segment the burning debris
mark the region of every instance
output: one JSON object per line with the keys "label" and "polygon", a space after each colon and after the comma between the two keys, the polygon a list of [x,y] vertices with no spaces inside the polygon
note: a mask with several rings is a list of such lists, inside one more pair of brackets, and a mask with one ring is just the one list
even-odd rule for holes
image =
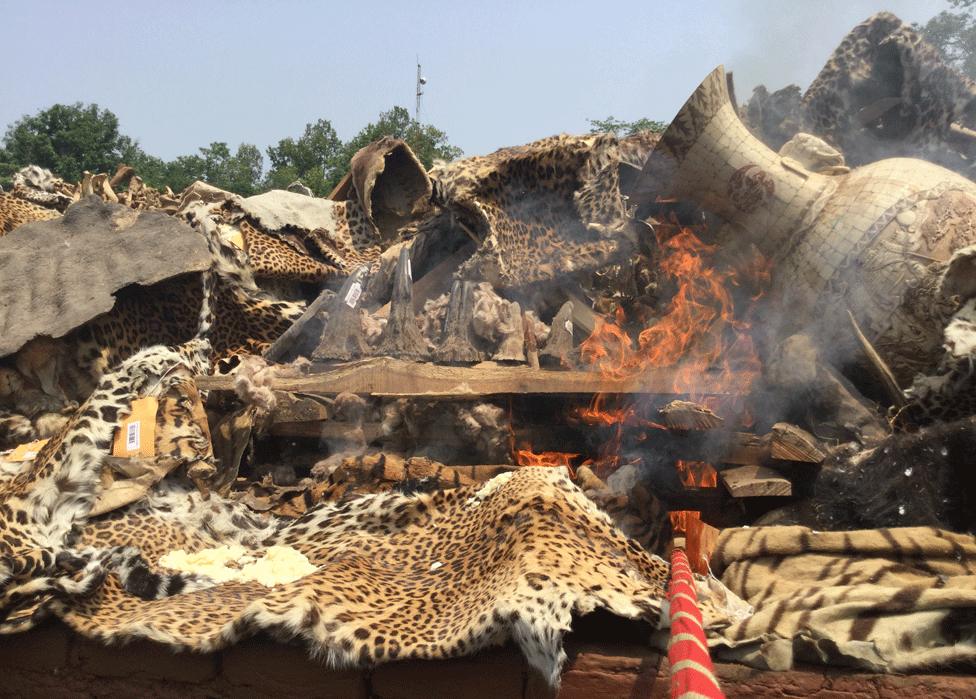
{"label": "burning debris", "polygon": [[[732,578],[766,554],[736,527],[785,524],[831,530],[921,526],[972,530],[968,460],[974,429],[976,185],[963,175],[922,159],[877,160],[887,150],[853,148],[857,128],[809,121],[830,85],[839,90],[845,70],[873,84],[882,66],[932,65],[924,47],[909,51],[910,31],[883,15],[856,29],[800,104],[798,91],[757,95],[746,111],[750,126],[779,149],[769,148],[740,121],[721,67],[705,78],[663,135],[555,137],[425,170],[405,143],[386,137],[355,154],[350,173],[327,200],[294,190],[243,197],[198,182],[179,193],[151,190],[129,167],[70,186],[36,167],[20,172],[13,192],[0,194],[1,251],[11,303],[0,317],[0,448],[0,494],[22,540],[12,556],[47,555],[37,572],[18,558],[0,591],[3,630],[26,629],[51,612],[99,638],[168,637],[190,648],[211,649],[230,640],[219,630],[246,618],[241,599],[260,607],[258,627],[282,627],[346,662],[458,655],[515,636],[553,684],[563,661],[558,643],[572,613],[602,608],[657,624],[676,536],[700,575],[715,547],[725,585],[757,605],[752,616],[717,579],[698,578],[711,643],[751,661],[811,632],[755,594],[761,582]],[[367,579],[408,606],[418,577],[450,580],[451,600],[482,583],[469,575],[503,559],[512,576],[491,578],[488,601],[457,620],[430,614],[426,629],[451,641],[421,646],[377,619],[384,641],[363,622],[382,611],[361,606],[337,612],[302,590]],[[236,561],[257,560],[280,544],[307,558],[303,578],[223,599],[216,581],[166,555],[231,547]],[[915,147],[924,125],[912,121],[895,140],[893,114],[923,93],[945,114],[969,88],[943,67],[879,105],[859,105],[890,142]],[[848,556],[876,539],[858,532],[851,551],[808,533],[797,547],[771,526],[777,557]],[[213,589],[213,627],[194,633],[172,623],[196,604],[167,591]],[[105,611],[121,594],[154,599],[171,611],[138,627]],[[824,622],[817,632],[837,649],[822,662],[849,661],[860,638],[844,625]],[[506,547],[530,534],[571,552],[573,567]],[[39,542],[66,481],[83,495]],[[426,541],[414,571],[383,567]],[[914,666],[902,658],[858,660],[876,671]],[[138,532],[146,521],[169,534],[148,542]],[[790,592],[776,561],[767,578]],[[557,607],[528,632],[523,619]],[[934,595],[928,610],[962,602]],[[864,600],[891,601],[887,591],[870,590]],[[102,604],[73,603],[81,590]],[[108,455],[111,438],[131,449]],[[150,399],[154,409],[137,415],[137,402]]]}

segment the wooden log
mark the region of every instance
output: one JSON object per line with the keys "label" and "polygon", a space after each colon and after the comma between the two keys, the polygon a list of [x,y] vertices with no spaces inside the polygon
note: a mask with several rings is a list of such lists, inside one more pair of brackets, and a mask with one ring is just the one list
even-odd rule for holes
{"label": "wooden log", "polygon": [[[589,394],[596,393],[676,395],[674,388],[675,367],[649,369],[636,376],[624,379],[607,378],[591,371],[551,371],[520,366],[495,366],[459,367],[412,363],[390,358],[371,358],[311,372],[305,376],[273,377],[270,383],[272,390],[293,391],[318,395],[334,395],[344,392],[380,396],[471,399],[491,395],[520,394]],[[713,381],[709,372],[703,372],[698,390],[705,395],[728,395],[731,391],[728,386],[750,384],[745,377],[738,381]],[[198,387],[205,390],[233,390],[234,376],[197,376]]]}
{"label": "wooden log", "polygon": [[303,336],[319,338],[321,334],[323,324],[319,318],[321,312],[325,310],[334,295],[330,290],[323,288],[317,298],[307,307],[305,312],[287,329],[272,344],[264,353],[264,358],[269,362],[279,363],[314,350],[313,346],[304,352],[298,342]]}
{"label": "wooden log", "polygon": [[410,258],[410,250],[404,247],[400,251],[395,271],[390,315],[375,352],[382,355],[420,361],[428,356],[427,346],[415,319],[412,292],[412,278]]}
{"label": "wooden log", "polygon": [[574,346],[573,335],[574,327],[572,318],[574,306],[573,301],[566,301],[554,317],[551,327],[550,335],[545,347],[540,351],[540,360],[545,364],[563,366],[572,366],[571,356]]}
{"label": "wooden log", "polygon": [[785,496],[792,496],[792,485],[790,481],[771,468],[755,465],[746,465],[721,471],[720,476],[721,481],[733,498],[756,497]]}
{"label": "wooden log", "polygon": [[321,397],[309,396],[283,391],[274,391],[275,406],[270,419],[271,424],[284,423],[315,422],[329,420],[334,417],[335,411],[331,399]]}
{"label": "wooden log", "polygon": [[349,276],[330,305],[329,319],[322,333],[319,345],[313,353],[312,358],[320,360],[334,360],[345,361],[364,356],[369,349],[364,336],[358,305],[368,272],[368,266],[364,265]]}
{"label": "wooden log", "polygon": [[525,348],[525,334],[521,306],[517,303],[504,303],[500,312],[507,315],[501,319],[510,332],[503,337],[496,352],[491,358],[497,361],[507,361],[522,362],[526,361]]}
{"label": "wooden log", "polygon": [[466,281],[455,281],[452,288],[450,304],[447,311],[444,332],[440,347],[435,350],[434,357],[436,361],[451,363],[475,363],[485,359],[485,355],[473,345],[471,334],[471,323],[473,308],[473,295],[474,283]]}

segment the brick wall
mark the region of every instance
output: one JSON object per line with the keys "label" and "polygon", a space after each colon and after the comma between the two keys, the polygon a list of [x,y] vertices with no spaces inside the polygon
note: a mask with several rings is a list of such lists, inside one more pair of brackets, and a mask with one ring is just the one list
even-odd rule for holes
{"label": "brick wall", "polygon": [[[433,697],[462,697],[476,699],[542,699],[550,696],[540,678],[527,668],[520,654],[511,646],[452,661],[407,661],[379,666],[371,671],[332,671],[309,659],[303,649],[258,637],[216,654],[174,653],[160,645],[141,641],[122,647],[106,647],[78,637],[54,621],[26,634],[0,637],[0,695],[26,697],[98,696],[211,697],[217,696],[340,697],[344,699],[427,699]],[[968,698],[976,695],[976,677],[959,675],[918,675],[909,677],[861,674],[811,668],[785,673],[760,672],[738,665],[718,664],[717,672],[729,697],[821,697],[841,699],[860,697],[911,697]],[[662,698],[668,696],[667,661],[647,648],[630,642],[586,642],[570,640],[566,645],[570,659],[563,676],[560,699]]]}

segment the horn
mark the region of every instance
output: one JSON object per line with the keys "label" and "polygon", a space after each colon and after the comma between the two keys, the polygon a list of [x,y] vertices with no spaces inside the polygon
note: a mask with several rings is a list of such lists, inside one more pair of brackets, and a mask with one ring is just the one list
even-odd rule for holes
{"label": "horn", "polygon": [[[963,176],[926,161],[906,158],[886,159],[837,175],[813,173],[793,159],[779,155],[756,138],[739,119],[730,99],[722,66],[708,75],[675,117],[643,167],[639,192],[643,198],[665,196],[691,201],[717,215],[729,225],[721,235],[751,242],[773,263],[773,290],[791,320],[783,330],[816,329],[826,342],[853,342],[846,311],[850,307],[860,326],[901,380],[938,355],[942,340],[940,323],[934,323],[936,298],[921,303],[911,290],[932,287],[931,276],[958,249],[976,243],[976,184]],[[932,302],[927,329],[924,304]]]}

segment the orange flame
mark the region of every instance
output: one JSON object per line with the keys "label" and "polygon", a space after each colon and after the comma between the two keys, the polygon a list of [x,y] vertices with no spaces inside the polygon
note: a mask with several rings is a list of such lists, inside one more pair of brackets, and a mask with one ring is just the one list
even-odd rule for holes
{"label": "orange flame", "polygon": [[580,455],[577,453],[572,453],[549,451],[537,453],[532,451],[528,448],[522,448],[515,451],[516,463],[521,466],[567,467],[574,478],[575,476],[575,471],[571,463],[573,459]]}
{"label": "orange flame", "polygon": [[[752,419],[740,404],[740,396],[747,394],[761,367],[750,333],[750,324],[736,316],[730,287],[746,283],[755,288],[762,288],[769,280],[770,264],[760,255],[738,267],[738,271],[718,268],[711,263],[716,248],[702,242],[691,229],[685,228],[667,238],[668,225],[657,228],[658,246],[662,252],[660,270],[675,283],[677,289],[665,314],[638,334],[636,346],[623,327],[625,319],[619,308],[614,322],[600,319],[593,332],[580,346],[581,359],[609,378],[620,379],[632,377],[649,368],[674,367],[673,391],[701,402],[717,413],[734,413],[743,425],[749,425]],[[601,393],[578,416],[589,424],[610,426],[616,428],[604,446],[601,464],[604,470],[612,470],[619,465],[623,426],[661,428],[656,423],[640,418],[633,406],[609,407],[610,397]],[[685,486],[716,487],[718,474],[710,464],[678,461],[676,465]],[[701,528],[699,512],[672,512],[672,527],[693,541]],[[700,377],[707,371],[711,374],[709,383],[733,395],[720,397],[702,394]]]}

